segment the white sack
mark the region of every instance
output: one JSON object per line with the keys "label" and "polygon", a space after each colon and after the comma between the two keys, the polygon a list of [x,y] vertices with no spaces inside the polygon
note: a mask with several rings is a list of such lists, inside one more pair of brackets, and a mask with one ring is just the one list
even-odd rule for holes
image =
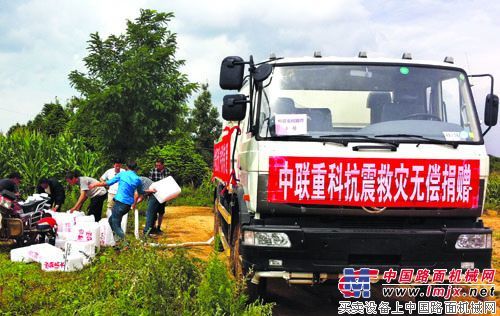
{"label": "white sack", "polygon": [[100,229],[100,245],[103,246],[114,246],[115,244],[113,233],[110,226],[107,218],[104,218],[99,221]]}
{"label": "white sack", "polygon": [[122,217],[121,226],[122,229],[125,235],[126,232],[128,220],[128,213],[126,214]]}

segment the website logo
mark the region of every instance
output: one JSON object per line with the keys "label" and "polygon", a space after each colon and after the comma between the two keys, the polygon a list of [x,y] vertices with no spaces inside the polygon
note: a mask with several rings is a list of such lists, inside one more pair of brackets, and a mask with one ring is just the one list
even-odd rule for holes
{"label": "website logo", "polygon": [[379,270],[377,269],[363,268],[356,270],[352,268],[344,268],[343,272],[343,276],[339,280],[338,287],[339,291],[343,294],[344,298],[370,298],[371,294],[370,290],[371,290],[370,279],[378,280]]}

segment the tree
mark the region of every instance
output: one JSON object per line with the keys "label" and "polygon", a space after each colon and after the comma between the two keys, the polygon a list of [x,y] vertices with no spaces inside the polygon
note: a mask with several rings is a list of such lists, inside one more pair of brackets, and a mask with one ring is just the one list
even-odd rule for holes
{"label": "tree", "polygon": [[69,119],[69,113],[61,105],[57,99],[56,99],[54,103],[48,103],[44,104],[42,111],[31,121],[27,122],[27,128],[32,131],[37,131],[45,134],[49,136],[56,136],[60,134],[64,131]]}
{"label": "tree", "polygon": [[17,123],[16,124],[11,126],[8,131],[7,130],[6,136],[12,135],[12,134],[17,132],[18,131],[23,130],[27,130],[27,129],[26,125]]}
{"label": "tree", "polygon": [[178,124],[188,114],[187,99],[197,86],[189,82],[186,75],[179,71],[179,67],[183,65],[184,61],[175,59],[176,45],[176,35],[166,27],[173,17],[173,13],[159,13],[154,10],[141,10],[139,17],[133,21],[127,21],[127,29],[125,34],[111,36],[103,40],[97,32],[90,35],[88,50],[89,54],[83,59],[87,70],[86,74],[75,70],[69,74],[71,85],[82,95],[76,103],[76,112],[71,123],[71,130],[78,135],[78,131],[86,131],[95,142],[97,149],[103,152],[106,156],[133,157],[142,153],[153,144],[167,140],[170,131],[175,130]]}
{"label": "tree", "polygon": [[222,124],[219,118],[219,114],[217,108],[211,103],[211,94],[208,90],[208,84],[204,84],[200,94],[194,102],[194,108],[191,112],[191,120],[190,124],[192,127],[195,135],[194,139],[197,146],[200,150],[205,160],[210,167],[212,165],[213,145],[214,141],[219,137],[222,129]]}
{"label": "tree", "polygon": [[54,102],[44,104],[41,112],[36,115],[34,119],[29,121],[25,124],[21,124],[17,123],[11,127],[7,133],[8,136],[19,130],[34,131],[50,136],[56,136],[60,134],[65,130],[72,113],[67,109],[66,109],[60,104],[58,99],[56,98]]}

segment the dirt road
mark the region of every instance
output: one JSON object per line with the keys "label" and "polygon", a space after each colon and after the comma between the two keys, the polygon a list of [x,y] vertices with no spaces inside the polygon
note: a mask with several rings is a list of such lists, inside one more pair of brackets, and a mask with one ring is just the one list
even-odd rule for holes
{"label": "dirt road", "polygon": [[[167,207],[164,220],[163,219],[162,230],[166,233],[159,236],[156,240],[160,243],[167,243],[200,242],[205,242],[213,236],[213,214],[211,209],[206,207],[196,207],[184,206],[182,207]],[[188,248],[188,252],[192,255],[202,259],[207,259],[212,251],[212,246],[195,246]]]}
{"label": "dirt road", "polygon": [[[268,283],[268,301],[277,303],[273,313],[276,315],[334,315],[337,308],[336,302],[339,298],[337,289],[333,286],[318,287],[296,286],[289,286],[284,282],[275,280]],[[166,233],[158,238],[158,242],[168,243],[206,241],[213,236],[213,214],[211,208],[205,207],[167,207],[166,218],[163,225],[163,229]],[[493,263],[497,268],[500,264],[500,217],[491,211],[490,214],[483,217],[486,225],[494,230],[494,254]],[[207,259],[213,249],[209,246],[197,246],[189,248],[189,253],[199,258],[203,259]],[[500,273],[497,273],[495,278],[496,289],[500,289]],[[500,304],[500,299],[497,293],[496,301]]]}

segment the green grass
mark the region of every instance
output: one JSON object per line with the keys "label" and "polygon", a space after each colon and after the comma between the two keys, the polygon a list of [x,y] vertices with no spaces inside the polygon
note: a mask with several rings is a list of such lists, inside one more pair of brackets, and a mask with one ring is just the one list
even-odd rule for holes
{"label": "green grass", "polygon": [[195,188],[191,186],[186,186],[182,187],[182,191],[180,195],[176,198],[167,204],[169,205],[174,206],[213,206],[213,190],[208,191],[203,188]]}
{"label": "green grass", "polygon": [[10,263],[8,249],[0,249],[0,315],[65,315],[69,314],[88,315],[152,315],[157,314],[174,315],[271,315],[272,305],[255,304],[246,305],[241,285],[229,276],[226,266],[216,255],[212,255],[208,263],[189,257],[183,250],[173,252],[146,247],[134,241],[130,249],[118,252],[110,248],[104,250],[96,258],[94,263],[77,272],[66,273],[60,272],[42,272],[38,263]]}
{"label": "green grass", "polygon": [[491,174],[488,180],[486,199],[485,207],[486,209],[495,210],[500,210],[500,175],[496,174]]}

